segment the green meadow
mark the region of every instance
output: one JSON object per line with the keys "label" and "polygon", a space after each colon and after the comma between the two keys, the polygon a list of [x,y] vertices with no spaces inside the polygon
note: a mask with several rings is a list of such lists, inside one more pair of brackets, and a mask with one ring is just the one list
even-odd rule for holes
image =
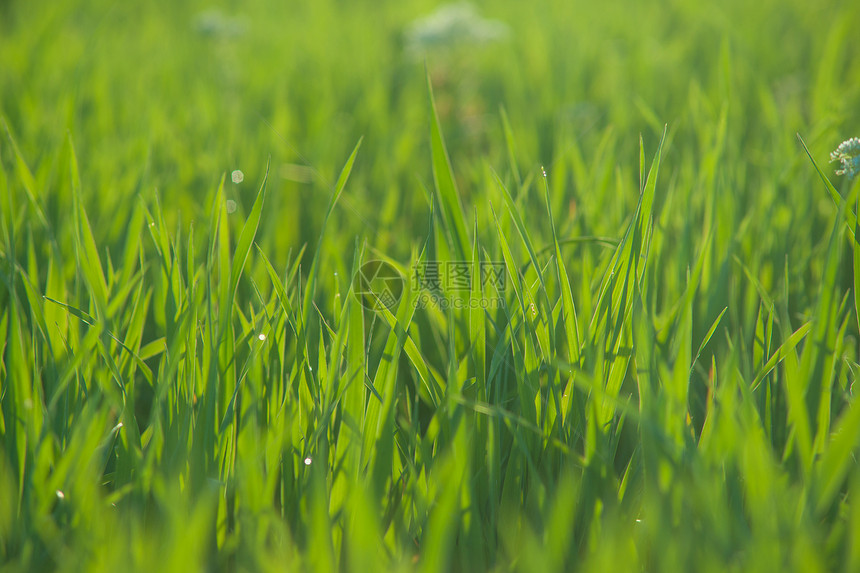
{"label": "green meadow", "polygon": [[860,3],[848,0],[747,2],[506,0],[445,6],[427,1],[220,1],[0,0],[0,571],[524,571],[860,571],[860,408],[853,390],[860,371],[860,185],[850,171],[859,142],[831,163],[831,151],[860,132]]}

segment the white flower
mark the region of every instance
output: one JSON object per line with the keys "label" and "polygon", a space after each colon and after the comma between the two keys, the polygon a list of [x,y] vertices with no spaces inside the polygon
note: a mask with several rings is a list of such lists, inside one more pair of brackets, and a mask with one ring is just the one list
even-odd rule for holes
{"label": "white flower", "polygon": [[225,14],[221,11],[217,9],[209,9],[198,13],[193,20],[193,24],[198,33],[202,35],[214,37],[227,38],[237,37],[243,35],[247,27],[245,20],[240,17],[232,17]]}
{"label": "white flower", "polygon": [[448,47],[465,44],[480,44],[502,39],[508,35],[508,27],[502,22],[482,18],[475,7],[468,3],[445,4],[428,16],[414,21],[406,31],[407,51],[414,55],[419,56],[430,49]]}
{"label": "white flower", "polygon": [[840,161],[842,167],[836,171],[836,175],[848,175],[850,178],[860,172],[860,138],[855,137],[842,142],[830,155],[830,162]]}

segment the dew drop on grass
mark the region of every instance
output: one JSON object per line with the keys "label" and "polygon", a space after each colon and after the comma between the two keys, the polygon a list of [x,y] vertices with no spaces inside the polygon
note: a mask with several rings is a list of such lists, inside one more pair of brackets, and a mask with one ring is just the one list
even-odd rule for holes
{"label": "dew drop on grass", "polygon": [[306,457],[304,460],[304,464],[307,466],[311,465],[312,462],[312,458],[310,457]]}
{"label": "dew drop on grass", "polygon": [[261,341],[265,341],[266,339],[266,335],[262,333],[258,335],[258,339]]}
{"label": "dew drop on grass", "polygon": [[230,199],[226,201],[226,209],[228,214],[231,214],[235,212],[237,208],[237,205],[235,201],[231,199]]}
{"label": "dew drop on grass", "polygon": [[56,494],[57,498],[61,500],[65,499],[65,493],[60,490],[56,490]]}
{"label": "dew drop on grass", "polygon": [[231,175],[232,182],[237,184],[242,182],[244,179],[244,175],[242,171],[240,170],[234,170]]}

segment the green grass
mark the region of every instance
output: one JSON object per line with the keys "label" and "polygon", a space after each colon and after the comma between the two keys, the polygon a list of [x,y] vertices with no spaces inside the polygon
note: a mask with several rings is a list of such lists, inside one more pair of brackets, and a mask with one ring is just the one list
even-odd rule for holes
{"label": "green grass", "polygon": [[[481,6],[481,14],[507,24],[508,36],[492,44],[440,47],[417,59],[406,50],[405,30],[436,7],[428,2],[223,3],[220,20],[205,20],[201,2],[0,1],[0,532],[0,571],[343,570],[347,571],[860,570],[860,407],[852,393],[860,370],[859,183],[834,175],[827,154],[860,130],[859,3],[763,0],[706,6],[687,0],[653,6],[620,0],[597,3],[544,0],[529,8],[511,0]],[[472,280],[461,291],[446,283],[432,294],[464,304],[447,308],[418,305],[430,292],[412,289],[413,272],[430,264],[471,268],[498,263],[505,283]],[[376,259],[401,271],[406,284],[397,306],[364,308],[353,279],[363,264]]]}

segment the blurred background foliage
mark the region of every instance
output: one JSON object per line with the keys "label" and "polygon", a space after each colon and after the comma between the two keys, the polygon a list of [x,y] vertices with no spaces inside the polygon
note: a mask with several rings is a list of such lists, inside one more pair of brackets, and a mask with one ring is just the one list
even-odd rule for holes
{"label": "blurred background foliage", "polygon": [[[857,120],[860,68],[852,64],[859,42],[852,30],[859,10],[853,2],[726,2],[703,5],[681,0],[662,2],[494,2],[475,5],[474,15],[503,26],[501,37],[481,43],[444,40],[421,51],[408,48],[409,32],[438,7],[431,2],[168,2],[124,3],[99,1],[61,2],[7,2],[3,9],[0,91],[3,112],[26,157],[37,163],[49,159],[69,131],[75,137],[90,214],[105,245],[123,241],[123,217],[112,216],[129,197],[158,189],[170,220],[179,212],[186,223],[207,210],[206,196],[222,172],[241,168],[251,181],[260,181],[267,156],[273,157],[273,191],[264,223],[275,252],[316,240],[328,188],[359,136],[366,139],[337,225],[368,237],[381,249],[405,256],[412,241],[426,234],[427,201],[421,187],[430,187],[424,64],[432,76],[451,157],[467,203],[482,184],[486,164],[501,172],[509,169],[499,110],[506,109],[516,138],[516,157],[525,172],[558,165],[567,180],[555,182],[575,204],[583,225],[607,225],[597,231],[614,231],[635,200],[635,194],[610,191],[603,182],[617,166],[607,161],[599,175],[577,173],[577,162],[599,169],[598,152],[609,150],[618,161],[626,185],[634,178],[638,133],[652,146],[666,122],[672,134],[669,159],[677,165],[692,165],[686,158],[719,152],[721,185],[736,197],[737,217],[786,195],[785,182],[801,157],[794,134],[801,131],[818,151],[833,149]],[[768,223],[787,233],[796,217],[825,217],[822,194],[796,191]],[[231,190],[247,211],[253,198],[252,186]],[[722,113],[727,117],[721,148],[714,150],[715,132]],[[677,173],[685,185],[696,186],[698,173]],[[689,210],[696,216],[698,196],[691,192]]]}

